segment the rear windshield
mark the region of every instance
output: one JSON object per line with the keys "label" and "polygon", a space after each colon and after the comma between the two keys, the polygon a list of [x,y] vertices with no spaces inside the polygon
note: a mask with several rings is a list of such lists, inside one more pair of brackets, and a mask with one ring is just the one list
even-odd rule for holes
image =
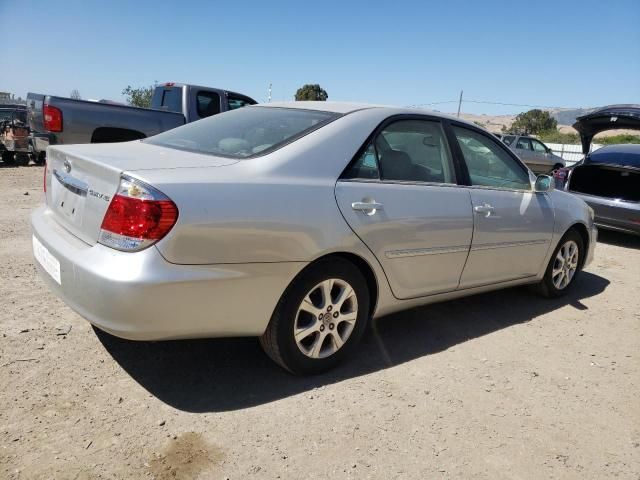
{"label": "rear windshield", "polygon": [[327,112],[284,108],[246,107],[220,114],[179,127],[149,138],[143,141],[156,145],[194,152],[241,159],[267,153],[295,140],[337,118],[338,114]]}
{"label": "rear windshield", "polygon": [[154,92],[154,98],[152,103],[155,108],[159,108],[170,111],[179,113],[182,112],[182,87],[163,87],[165,88],[158,87]]}

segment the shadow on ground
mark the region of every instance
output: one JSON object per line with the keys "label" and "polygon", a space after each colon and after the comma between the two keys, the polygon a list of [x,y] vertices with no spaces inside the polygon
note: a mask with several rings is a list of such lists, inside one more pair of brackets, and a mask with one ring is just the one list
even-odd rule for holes
{"label": "shadow on ground", "polygon": [[598,242],[621,247],[628,248],[640,249],[640,236],[609,230],[599,229],[598,234]]}
{"label": "shadow on ground", "polygon": [[600,294],[609,284],[608,280],[584,271],[568,295],[560,299],[545,299],[525,288],[514,288],[418,308],[382,318],[374,322],[354,355],[342,366],[324,375],[303,378],[292,376],[275,365],[264,354],[255,338],[192,340],[160,342],[136,342],[119,339],[96,329],[97,337],[121,367],[146,389],[161,400],[178,409],[191,412],[228,411],[258,405],[303,392],[327,384],[377,371],[421,357],[437,353],[457,344],[518,324],[527,322],[541,315],[568,305],[581,310],[587,309],[581,300]]}

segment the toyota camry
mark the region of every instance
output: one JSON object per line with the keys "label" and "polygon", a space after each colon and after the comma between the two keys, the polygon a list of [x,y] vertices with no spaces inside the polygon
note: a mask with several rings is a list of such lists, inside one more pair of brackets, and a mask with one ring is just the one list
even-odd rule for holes
{"label": "toyota camry", "polygon": [[336,365],[356,347],[370,319],[406,308],[524,284],[534,284],[546,296],[561,296],[570,289],[582,268],[592,259],[597,234],[592,211],[580,198],[554,188],[550,176],[535,177],[507,146],[483,129],[459,119],[413,109],[326,102],[283,102],[234,110],[137,141],[117,144],[52,146],[48,149],[44,185],[46,203],[32,214],[33,249],[37,267],[52,290],[93,325],[116,336],[138,340],[152,340],[231,336],[258,336],[266,353],[281,366],[297,374],[317,373]]}

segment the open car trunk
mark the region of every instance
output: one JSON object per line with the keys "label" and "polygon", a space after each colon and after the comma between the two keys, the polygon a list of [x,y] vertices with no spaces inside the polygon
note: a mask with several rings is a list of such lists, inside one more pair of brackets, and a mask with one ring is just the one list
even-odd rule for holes
{"label": "open car trunk", "polygon": [[604,131],[615,129],[629,129],[640,130],[640,105],[610,105],[594,111],[584,116],[578,117],[573,126],[580,134],[583,152],[585,155],[589,153],[592,141],[595,135]]}
{"label": "open car trunk", "polygon": [[568,190],[570,191],[612,199],[618,199],[633,202],[640,202],[640,170],[628,168],[624,168],[606,165],[590,164],[576,166],[570,177],[569,181]]}

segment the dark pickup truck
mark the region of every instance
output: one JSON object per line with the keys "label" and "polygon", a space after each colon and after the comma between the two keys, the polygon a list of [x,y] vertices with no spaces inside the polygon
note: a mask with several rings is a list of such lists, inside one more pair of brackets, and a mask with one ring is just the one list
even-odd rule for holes
{"label": "dark pickup truck", "polygon": [[48,145],[61,144],[103,143],[130,141],[148,137],[190,122],[226,111],[257,103],[250,97],[233,92],[220,89],[175,83],[166,83],[155,87],[150,108],[140,108],[112,102],[79,100],[62,97],[30,93],[27,97],[28,118],[32,133],[33,150],[37,158],[43,157]]}

